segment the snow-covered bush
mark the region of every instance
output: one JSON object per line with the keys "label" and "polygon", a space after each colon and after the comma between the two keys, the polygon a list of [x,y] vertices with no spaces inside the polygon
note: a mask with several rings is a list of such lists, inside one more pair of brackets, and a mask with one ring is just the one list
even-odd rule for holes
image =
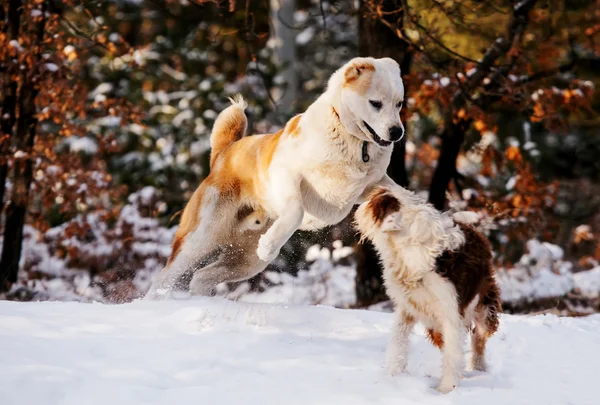
{"label": "snow-covered bush", "polygon": [[20,266],[19,280],[5,296],[12,299],[101,301],[108,302],[126,302],[141,296],[149,288],[150,277],[163,267],[171,251],[170,245],[176,228],[167,228],[160,226],[159,221],[148,216],[163,204],[157,197],[156,189],[147,187],[129,196],[129,203],[122,208],[115,224],[107,223],[101,214],[96,213],[77,217],[45,232],[40,232],[29,226],[25,228],[24,246]]}

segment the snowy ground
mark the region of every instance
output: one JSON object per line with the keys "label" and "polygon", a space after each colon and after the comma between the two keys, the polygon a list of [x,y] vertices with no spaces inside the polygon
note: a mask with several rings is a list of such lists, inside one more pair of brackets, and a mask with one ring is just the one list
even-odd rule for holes
{"label": "snowy ground", "polygon": [[297,404],[326,405],[381,404],[512,404],[568,404],[585,405],[598,403],[597,367],[600,362],[600,315],[581,318],[502,316],[500,330],[490,341],[488,359],[492,369],[488,374],[467,372],[461,386],[451,394],[442,396],[433,389],[439,376],[440,355],[425,339],[420,328],[414,337],[407,374],[392,378],[386,375],[383,362],[386,342],[392,318],[390,314],[372,311],[344,310],[327,307],[295,306],[232,302],[217,297],[181,301],[141,302],[119,305],[89,304],[70,302],[0,303],[0,402],[4,405],[105,404]]}

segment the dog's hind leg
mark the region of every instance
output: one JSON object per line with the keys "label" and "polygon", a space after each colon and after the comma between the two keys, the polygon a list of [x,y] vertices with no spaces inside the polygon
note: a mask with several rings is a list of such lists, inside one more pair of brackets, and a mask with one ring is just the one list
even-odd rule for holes
{"label": "dog's hind leg", "polygon": [[429,328],[427,329],[428,337],[433,345],[434,345],[439,348],[438,349],[442,350],[444,345],[443,336],[439,331]]}
{"label": "dog's hind leg", "polygon": [[483,371],[487,371],[487,365],[485,359],[485,351],[487,340],[492,334],[496,332],[499,323],[498,318],[498,313],[501,309],[499,293],[496,285],[492,284],[487,292],[481,299],[475,310],[475,327],[474,327],[471,341],[472,347],[472,351],[471,366],[473,370]]}
{"label": "dog's hind leg", "polygon": [[178,260],[168,265],[162,271],[158,273],[151,286],[144,299],[149,300],[166,299],[174,290],[181,289],[180,284],[183,284],[185,279],[191,274],[195,274],[199,269],[205,267],[207,263],[211,261],[210,256],[214,256],[214,253],[208,255],[203,257],[189,257],[184,253],[179,255]]}
{"label": "dog's hind leg", "polygon": [[227,267],[223,265],[222,260],[217,260],[217,261],[203,268],[196,270],[189,284],[189,291],[191,295],[206,296],[210,296],[214,295],[214,289],[219,283],[227,281],[231,278],[235,278]]}
{"label": "dog's hind leg", "polygon": [[224,282],[233,282],[246,280],[259,273],[266,267],[267,263],[263,262],[253,266],[234,266],[236,267],[225,266],[222,262],[218,261],[206,267],[196,271],[190,283],[190,294],[202,296],[210,296],[214,295],[214,290],[217,285]]}
{"label": "dog's hind leg", "polygon": [[[256,255],[254,249],[239,251],[229,257],[221,258],[209,265],[196,271],[190,282],[190,291],[191,295],[210,296],[214,294],[214,289],[219,283],[242,281],[250,278],[264,270],[268,263],[260,260]],[[223,254],[227,256],[228,252]]]}
{"label": "dog's hind leg", "polygon": [[397,309],[396,313],[391,337],[388,344],[387,353],[387,367],[388,371],[392,376],[397,375],[404,371],[407,365],[409,345],[409,336],[413,329],[415,323],[415,319],[411,315]]}
{"label": "dog's hind leg", "polygon": [[165,268],[157,275],[144,299],[159,299],[167,297],[186,275],[206,265],[206,257],[221,248],[223,244],[229,241],[235,224],[235,211],[236,205],[227,198],[222,196],[220,191],[216,188],[203,183],[197,190],[185,209],[173,243],[173,251]]}

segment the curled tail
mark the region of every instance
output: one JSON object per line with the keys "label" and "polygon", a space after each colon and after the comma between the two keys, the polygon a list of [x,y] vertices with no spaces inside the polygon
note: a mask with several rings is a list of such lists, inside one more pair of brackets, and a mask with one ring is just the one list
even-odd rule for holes
{"label": "curled tail", "polygon": [[210,167],[212,168],[216,159],[221,152],[227,147],[244,136],[247,129],[247,118],[244,111],[247,106],[246,102],[241,95],[237,95],[230,99],[231,105],[219,114],[214,124],[210,138],[211,153],[210,160]]}

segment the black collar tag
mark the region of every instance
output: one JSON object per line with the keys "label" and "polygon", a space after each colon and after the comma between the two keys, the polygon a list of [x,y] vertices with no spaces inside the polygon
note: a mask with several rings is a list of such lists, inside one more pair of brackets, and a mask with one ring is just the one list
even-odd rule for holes
{"label": "black collar tag", "polygon": [[370,157],[368,153],[368,142],[366,141],[364,141],[362,147],[362,158],[363,162],[367,163],[370,159]]}

